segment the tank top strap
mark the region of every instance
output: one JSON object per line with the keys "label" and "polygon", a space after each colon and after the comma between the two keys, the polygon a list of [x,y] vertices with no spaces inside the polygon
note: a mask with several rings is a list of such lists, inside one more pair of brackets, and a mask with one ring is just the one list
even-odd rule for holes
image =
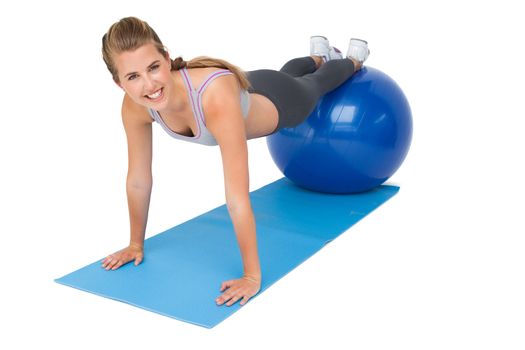
{"label": "tank top strap", "polygon": [[202,93],[213,80],[223,75],[232,75],[233,73],[226,69],[221,69],[216,71],[212,73],[206,77],[201,85],[196,89],[194,87],[192,83],[188,72],[186,67],[180,69],[182,75],[184,83],[187,89],[191,92],[197,92],[198,95],[202,94]]}
{"label": "tank top strap", "polygon": [[198,88],[197,91],[198,94],[201,95],[210,83],[215,79],[221,76],[225,75],[229,75],[233,74],[231,71],[223,69],[214,72],[209,75]]}
{"label": "tank top strap", "polygon": [[181,74],[185,85],[188,90],[190,93],[194,91],[196,91],[195,90],[191,81],[188,73],[186,68],[185,67],[181,69],[180,70]]}

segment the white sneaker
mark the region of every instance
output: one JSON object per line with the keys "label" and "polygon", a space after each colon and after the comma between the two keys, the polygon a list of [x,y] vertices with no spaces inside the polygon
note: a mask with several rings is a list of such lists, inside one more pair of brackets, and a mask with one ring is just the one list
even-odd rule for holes
{"label": "white sneaker", "polygon": [[329,42],[327,38],[323,36],[311,36],[310,41],[310,55],[318,56],[322,57],[323,61],[326,62],[335,59],[342,59],[343,57],[341,51],[334,47],[329,46]]}
{"label": "white sneaker", "polygon": [[367,42],[364,40],[353,38],[350,41],[347,53],[347,57],[352,58],[362,63],[367,59],[370,53]]}

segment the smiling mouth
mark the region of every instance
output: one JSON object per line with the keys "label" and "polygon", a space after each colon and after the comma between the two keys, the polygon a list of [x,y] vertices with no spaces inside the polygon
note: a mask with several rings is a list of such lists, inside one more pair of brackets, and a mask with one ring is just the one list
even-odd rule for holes
{"label": "smiling mouth", "polygon": [[145,95],[145,97],[152,101],[159,100],[163,95],[163,87],[152,94],[148,95]]}

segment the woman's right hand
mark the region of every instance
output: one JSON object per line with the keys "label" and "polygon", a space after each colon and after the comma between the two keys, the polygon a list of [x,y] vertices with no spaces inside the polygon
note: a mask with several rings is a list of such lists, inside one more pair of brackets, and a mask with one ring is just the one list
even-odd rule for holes
{"label": "woman's right hand", "polygon": [[108,270],[115,270],[124,265],[134,260],[135,260],[135,266],[139,265],[142,261],[144,256],[143,247],[132,243],[127,247],[106,257],[102,262],[102,267]]}

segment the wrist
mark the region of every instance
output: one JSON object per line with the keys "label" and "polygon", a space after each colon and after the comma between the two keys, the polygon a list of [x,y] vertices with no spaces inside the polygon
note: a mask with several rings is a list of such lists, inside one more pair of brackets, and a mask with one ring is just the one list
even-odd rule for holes
{"label": "wrist", "polygon": [[244,273],[242,278],[248,280],[249,280],[256,283],[260,283],[262,278],[262,275],[259,273]]}
{"label": "wrist", "polygon": [[129,243],[129,247],[136,249],[144,250],[143,249],[144,247],[143,243],[131,242]]}
{"label": "wrist", "polygon": [[244,275],[242,278],[243,279],[250,281],[254,283],[259,284],[261,283],[261,278],[252,278],[254,277]]}
{"label": "wrist", "polygon": [[243,275],[258,279],[261,279],[262,272],[258,256],[256,255],[255,255],[253,256],[245,259],[245,263],[243,265]]}

